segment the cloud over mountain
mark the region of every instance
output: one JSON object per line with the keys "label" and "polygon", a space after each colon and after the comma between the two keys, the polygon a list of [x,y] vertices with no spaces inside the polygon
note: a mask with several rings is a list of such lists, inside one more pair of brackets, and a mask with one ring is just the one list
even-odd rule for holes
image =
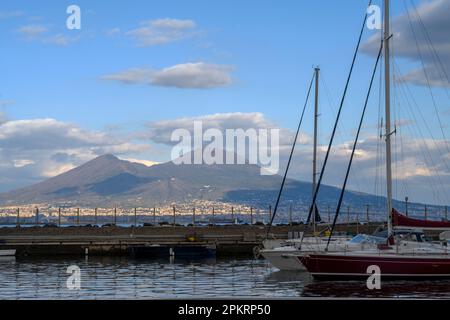
{"label": "cloud over mountain", "polygon": [[[287,160],[294,137],[294,131],[279,126],[261,113],[222,113],[157,121],[147,123],[146,131],[127,134],[116,132],[86,130],[74,124],[48,119],[10,120],[4,117],[0,124],[0,190],[24,186],[40,181],[44,178],[55,176],[99,155],[113,153],[125,159],[142,159],[134,162],[150,163],[155,160],[147,152],[155,145],[173,146],[170,138],[173,131],[181,128],[193,133],[193,121],[202,121],[203,131],[213,128],[222,132],[228,129],[280,129],[280,172],[282,172]],[[424,141],[404,134],[401,145],[394,146],[393,153],[396,194],[401,198],[405,193],[417,201],[431,201],[444,203],[450,186],[450,157],[447,151],[448,142],[436,139]],[[373,192],[383,194],[384,177],[383,144],[377,136],[365,136],[358,144],[348,187],[358,191]],[[353,141],[338,141],[333,147],[324,179],[325,184],[340,186],[350,154]],[[312,167],[312,146],[310,137],[302,133],[293,160],[289,177],[310,180]],[[326,151],[326,146],[321,146],[318,151],[319,168]],[[170,149],[166,149],[166,160],[170,159]],[[406,121],[402,126],[410,126],[415,124]]]}
{"label": "cloud over mountain", "polygon": [[0,185],[9,187],[20,186],[38,181],[44,177],[50,177],[68,170],[79,164],[105,153],[113,152],[119,155],[124,154],[131,154],[135,152],[142,152],[150,147],[146,144],[138,144],[124,138],[98,131],[85,130],[73,124],[51,119],[9,120],[5,118],[0,124],[0,176],[1,174]]}
{"label": "cloud over mountain", "polygon": [[[266,118],[264,114],[259,112],[250,112],[246,113],[240,112],[234,112],[230,113],[221,113],[206,115],[195,117],[189,117],[151,122],[146,125],[149,129],[148,138],[157,143],[161,143],[171,145],[175,144],[170,140],[173,131],[180,129],[185,129],[190,132],[194,137],[194,122],[198,122],[202,124],[203,133],[209,129],[216,129],[225,137],[226,129],[234,130],[241,129],[245,131],[252,129],[257,131],[261,129],[278,129],[280,132],[280,149],[290,147],[294,138],[295,133],[289,129],[283,128]],[[309,142],[310,138],[306,133],[302,132],[299,137],[298,141],[301,145]]]}

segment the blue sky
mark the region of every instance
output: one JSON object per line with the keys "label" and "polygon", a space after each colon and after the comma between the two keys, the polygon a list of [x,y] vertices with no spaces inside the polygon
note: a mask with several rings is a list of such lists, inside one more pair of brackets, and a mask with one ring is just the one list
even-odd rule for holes
{"label": "blue sky", "polygon": [[[265,122],[293,131],[295,127],[314,65],[321,66],[324,81],[334,100],[331,106],[323,89],[320,95],[322,115],[320,121],[321,142],[326,143],[332,124],[336,102],[340,99],[367,2],[358,0],[336,1],[185,1],[27,1],[1,2],[0,7],[1,58],[0,103],[5,123],[5,136],[14,140],[30,126],[30,137],[40,136],[40,130],[67,136],[67,147],[55,141],[55,146],[35,147],[41,154],[26,165],[21,165],[32,156],[32,146],[21,150],[18,144],[10,150],[3,148],[3,167],[14,166],[14,175],[0,179],[0,191],[32,183],[75,166],[107,150],[126,158],[154,161],[168,161],[170,154],[167,144],[155,142],[151,135],[152,124],[182,118],[203,117],[214,114],[261,113]],[[343,117],[338,142],[343,145],[351,139],[358,120],[374,59],[367,49],[358,59]],[[431,110],[423,113],[431,128],[431,134],[425,130],[422,138],[443,138],[430,104],[430,95],[422,80],[412,75],[408,80],[418,103]],[[404,74],[421,67],[418,56],[404,50],[403,44],[414,45],[400,34],[398,41],[401,45],[397,59]],[[174,79],[168,69],[182,66],[206,76],[206,82],[181,88],[190,78]],[[378,96],[373,94],[363,136],[369,138],[377,134]],[[82,9],[81,30],[67,30],[66,25],[66,7],[74,3]],[[442,121],[448,123],[449,97],[438,82],[433,88]],[[399,30],[406,27],[401,18],[405,11],[403,1],[392,1],[393,24],[399,16]],[[424,5],[424,21],[427,16],[427,5],[448,8],[442,0],[413,2],[420,8]],[[308,179],[306,165],[300,165],[293,173],[296,178]],[[403,175],[413,183],[422,184],[423,175],[415,176],[409,172]],[[369,49],[374,32],[365,29],[364,46]],[[421,201],[442,202],[430,193],[423,197],[416,191]],[[447,187],[449,173],[439,166],[439,174]],[[304,134],[311,135],[313,121],[305,121]],[[82,131],[81,141],[73,141],[72,129]],[[328,183],[338,185],[341,177],[331,174]],[[352,183],[352,188],[370,192],[374,191]],[[414,131],[406,128],[404,134],[412,140]],[[442,56],[446,67],[449,54],[443,52]],[[399,111],[398,120],[410,120]],[[408,166],[417,167],[418,160],[411,160]],[[56,124],[59,129],[53,132],[48,127]],[[305,143],[304,152],[310,151],[309,145]],[[124,84],[124,76],[133,78]],[[45,118],[55,122],[40,123]],[[446,157],[447,149],[438,155]],[[212,87],[205,87],[205,83],[213,83]],[[378,83],[373,90],[378,94]],[[363,157],[359,166],[365,166]],[[303,154],[299,151],[299,163]]]}
{"label": "blue sky", "polygon": [[[3,45],[5,57],[3,67],[8,75],[3,91],[16,98],[17,104],[11,111],[11,115],[19,118],[38,117],[50,117],[66,121],[75,121],[94,129],[113,123],[124,123],[136,126],[141,124],[144,117],[151,120],[218,112],[264,112],[270,118],[282,124],[293,126],[296,120],[292,116],[297,110],[310,77],[312,64],[320,64],[332,83],[344,79],[364,8],[362,1],[349,1],[345,7],[336,5],[327,8],[319,2],[312,6],[309,2],[291,1],[282,6],[270,1],[225,2],[195,1],[153,1],[115,2],[107,5],[101,1],[76,2],[82,10],[82,31],[65,31],[66,7],[70,2],[64,3],[23,1],[1,10],[8,11],[21,10],[29,14],[43,17],[39,24],[51,26],[55,35],[61,33],[68,37],[80,37],[79,41],[67,46],[60,46],[25,40],[15,30],[29,23],[27,16],[2,22]],[[124,86],[101,81],[103,75],[135,67],[163,68],[182,63],[200,61],[234,66],[235,83],[230,87],[211,90],[180,90],[143,86]],[[140,22],[162,18],[188,19],[195,21],[200,35],[183,41],[145,47],[138,46],[128,37],[107,37],[107,31],[116,28],[126,31],[137,28]],[[340,64],[333,63],[333,59],[342,60]],[[282,112],[275,105],[282,106],[286,112]],[[336,15],[338,8],[343,14]]]}

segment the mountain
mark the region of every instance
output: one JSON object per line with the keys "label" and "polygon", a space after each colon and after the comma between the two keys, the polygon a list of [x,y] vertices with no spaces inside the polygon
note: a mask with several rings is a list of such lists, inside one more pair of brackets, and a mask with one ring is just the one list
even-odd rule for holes
{"label": "mountain", "polygon": [[0,204],[4,205],[38,203],[70,202],[82,205],[126,204],[147,205],[175,201],[187,201],[195,199],[217,200],[225,196],[228,191],[243,189],[269,189],[276,188],[280,181],[279,177],[261,176],[259,167],[255,165],[178,165],[169,162],[148,167],[142,164],[121,160],[112,155],[105,155],[94,159],[72,170],[31,186],[0,194]]}
{"label": "mountain", "polygon": [[[200,199],[244,204],[264,208],[274,203],[283,177],[278,175],[266,176],[260,175],[260,167],[248,164],[236,165],[177,165],[171,162],[148,166],[119,159],[112,155],[103,155],[67,172],[31,186],[0,194],[0,205],[18,205],[38,203],[45,203],[53,205],[66,205],[98,207],[125,206],[143,206],[147,207],[174,202],[187,202]],[[312,183],[288,179],[283,196],[283,205],[287,205],[291,201],[305,205],[310,204]],[[368,204],[375,205],[384,204],[384,200],[377,196],[348,191],[345,198],[354,207],[362,207]],[[340,191],[338,188],[323,185],[319,196],[321,205],[335,205]]]}

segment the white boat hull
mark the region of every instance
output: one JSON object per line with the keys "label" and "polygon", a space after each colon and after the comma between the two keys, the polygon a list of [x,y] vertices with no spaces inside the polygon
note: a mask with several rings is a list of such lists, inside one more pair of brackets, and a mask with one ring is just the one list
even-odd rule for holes
{"label": "white boat hull", "polygon": [[15,256],[16,252],[16,250],[12,249],[14,250],[0,250],[0,256]]}
{"label": "white boat hull", "polygon": [[[300,261],[299,257],[315,252],[323,252],[327,246],[328,238],[326,237],[307,237],[303,239],[296,239],[285,241],[283,243],[290,243],[293,245],[270,248],[265,248],[259,253],[275,267],[283,271],[306,271],[305,267]],[[350,245],[347,241],[351,239],[347,237],[334,237],[329,247],[329,251],[345,251],[351,249],[356,250],[361,249],[366,245],[360,244]],[[296,249],[298,248],[294,245],[298,243],[303,243],[301,249]],[[270,246],[274,244],[269,241]]]}
{"label": "white boat hull", "polygon": [[280,254],[280,251],[276,250],[262,250],[261,254],[270,264],[279,269],[285,271],[305,271],[306,269],[297,257],[297,256],[303,254],[299,251],[295,251],[283,253]]}

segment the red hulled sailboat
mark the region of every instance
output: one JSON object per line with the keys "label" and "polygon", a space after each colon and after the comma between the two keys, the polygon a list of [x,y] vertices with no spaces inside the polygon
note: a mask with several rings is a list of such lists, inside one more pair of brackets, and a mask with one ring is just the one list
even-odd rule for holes
{"label": "red hulled sailboat", "polygon": [[397,210],[393,209],[392,214],[392,222],[394,227],[398,227],[417,228],[424,230],[430,229],[435,230],[450,230],[450,221],[436,221],[417,219],[411,218],[405,215],[399,213]]}
{"label": "red hulled sailboat", "polygon": [[330,252],[325,251],[313,253],[297,257],[309,272],[316,278],[337,278],[342,279],[367,277],[377,269],[382,278],[406,278],[410,279],[427,278],[450,278],[450,256],[447,247],[432,243],[414,243],[407,238],[394,235],[393,225],[414,228],[450,228],[450,222],[427,221],[409,218],[397,212],[392,206],[392,181],[391,158],[391,141],[390,98],[390,64],[389,43],[391,38],[389,22],[389,0],[384,0],[384,36],[383,45],[384,49],[385,93],[385,118],[386,158],[387,206],[388,234],[387,243],[374,248],[356,251]]}

